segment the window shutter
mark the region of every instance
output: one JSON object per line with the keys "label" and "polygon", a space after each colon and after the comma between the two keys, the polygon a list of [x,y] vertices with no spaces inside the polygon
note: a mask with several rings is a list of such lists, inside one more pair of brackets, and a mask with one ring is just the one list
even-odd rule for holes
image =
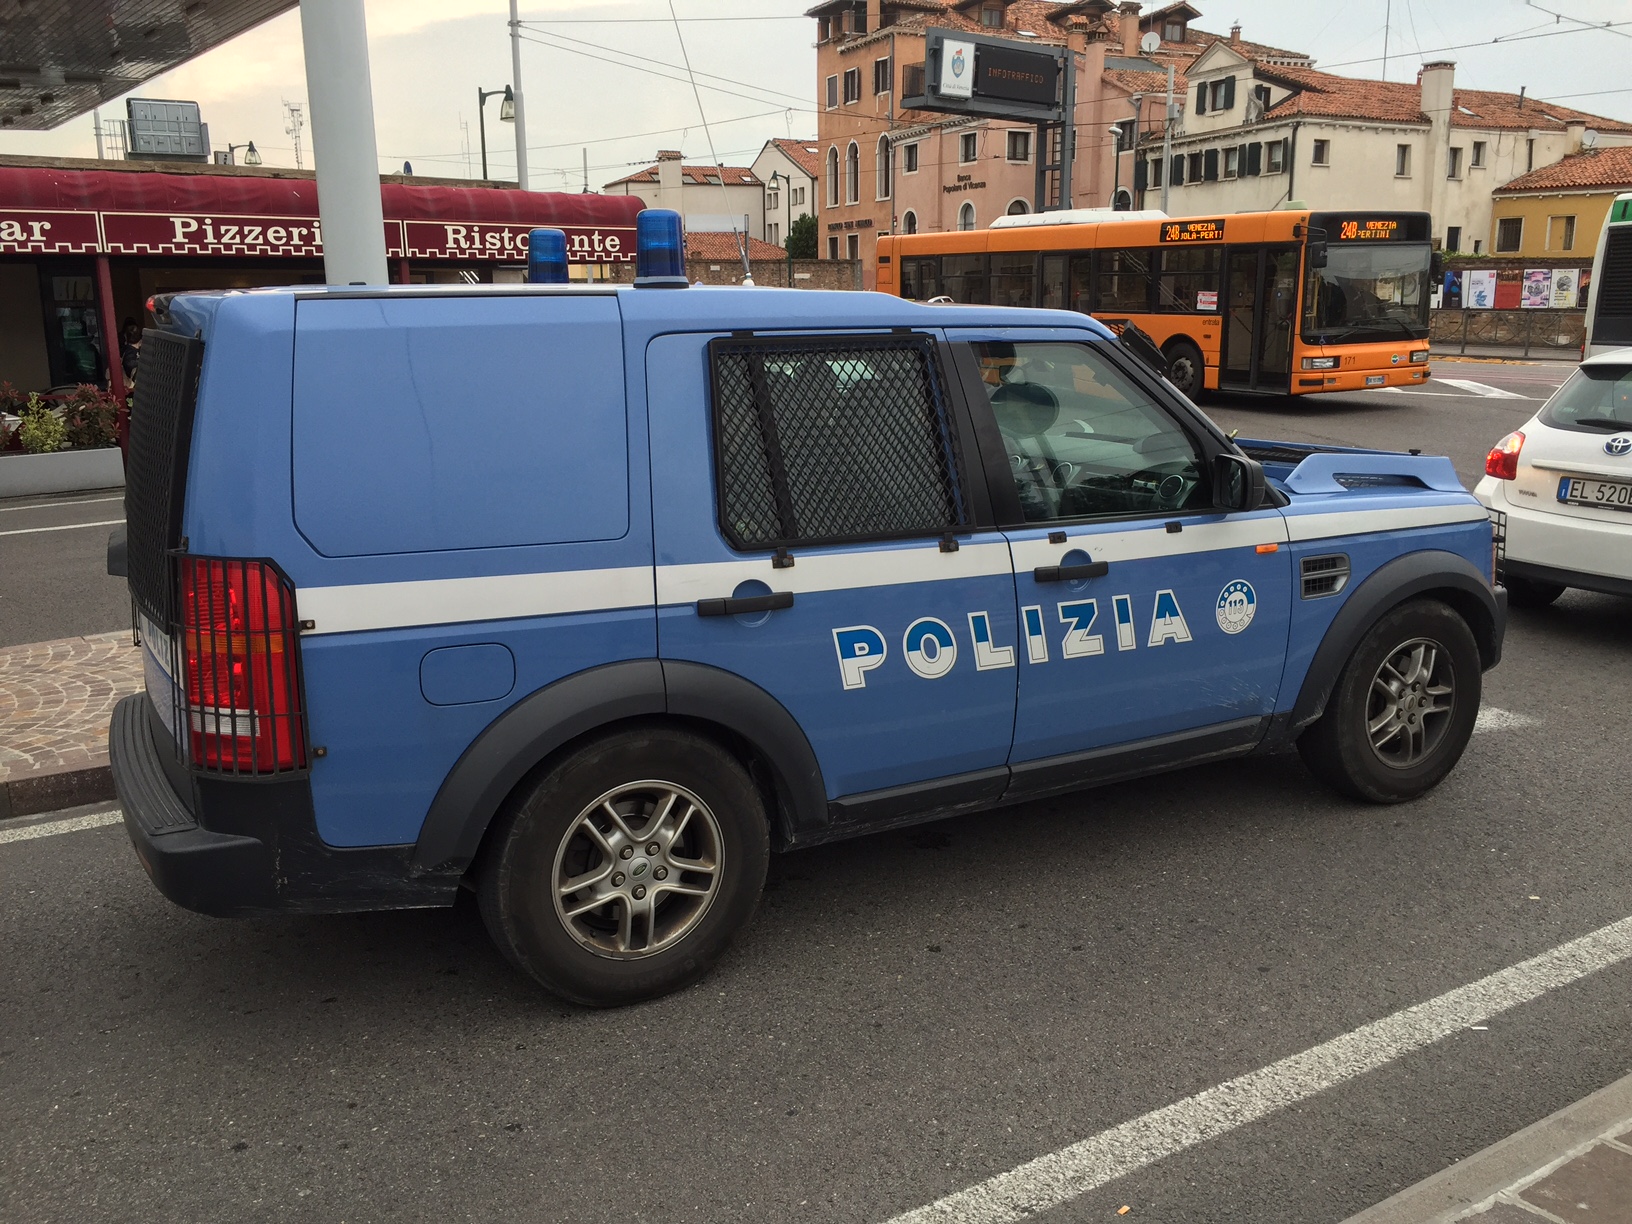
{"label": "window shutter", "polygon": [[1262,172],[1262,165],[1263,145],[1259,143],[1253,143],[1245,146],[1245,173],[1250,176],[1259,176]]}
{"label": "window shutter", "polygon": [[1223,99],[1221,109],[1226,110],[1234,109],[1235,101],[1235,90],[1236,78],[1232,76],[1224,81]]}
{"label": "window shutter", "polygon": [[1201,115],[1206,113],[1206,105],[1207,83],[1202,83],[1197,86],[1196,114]]}
{"label": "window shutter", "polygon": [[1135,161],[1134,168],[1134,191],[1145,191],[1148,183],[1148,163],[1142,158]]}
{"label": "window shutter", "polygon": [[1203,181],[1217,181],[1219,177],[1219,150],[1215,148],[1205,151],[1203,165]]}
{"label": "window shutter", "polygon": [[1184,167],[1185,159],[1183,155],[1175,155],[1171,161],[1169,182],[1173,185],[1183,185],[1185,181],[1184,174]]}

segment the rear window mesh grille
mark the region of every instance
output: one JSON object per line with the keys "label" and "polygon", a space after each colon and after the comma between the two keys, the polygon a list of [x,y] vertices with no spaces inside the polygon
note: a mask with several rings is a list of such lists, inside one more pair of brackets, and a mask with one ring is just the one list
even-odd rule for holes
{"label": "rear window mesh grille", "polygon": [[1344,553],[1302,558],[1300,567],[1302,599],[1312,599],[1337,594],[1345,587],[1350,575],[1350,559]]}
{"label": "rear window mesh grille", "polygon": [[743,549],[933,534],[962,526],[968,519],[958,477],[958,455],[933,338],[919,334],[798,340],[718,340],[711,346],[721,528],[733,546]]}
{"label": "rear window mesh grille", "polygon": [[187,456],[203,346],[200,340],[150,329],[143,336],[131,414],[125,496],[129,585],[136,606],[161,625],[168,626],[172,618],[173,593],[168,553],[178,546]]}

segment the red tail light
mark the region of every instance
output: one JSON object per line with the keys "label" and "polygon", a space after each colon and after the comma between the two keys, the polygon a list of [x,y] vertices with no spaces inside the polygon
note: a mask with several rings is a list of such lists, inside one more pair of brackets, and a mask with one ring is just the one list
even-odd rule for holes
{"label": "red tail light", "polygon": [[1516,478],[1520,453],[1525,442],[1525,434],[1521,431],[1514,431],[1502,439],[1488,454],[1485,467],[1487,475],[1504,480],[1512,480]]}
{"label": "red tail light", "polygon": [[307,761],[298,662],[298,631],[292,590],[273,567],[263,562],[190,557],[181,558],[181,623],[185,686],[185,707],[193,765],[206,769],[257,775],[302,769]]}

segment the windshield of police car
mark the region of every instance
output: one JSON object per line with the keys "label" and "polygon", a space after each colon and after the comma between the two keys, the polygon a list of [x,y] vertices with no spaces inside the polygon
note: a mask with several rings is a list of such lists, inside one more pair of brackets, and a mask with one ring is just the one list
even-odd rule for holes
{"label": "windshield of police car", "polygon": [[1424,243],[1401,244],[1379,242],[1327,245],[1325,267],[1308,267],[1304,292],[1303,337],[1309,343],[1336,344],[1425,338],[1427,334],[1431,249]]}
{"label": "windshield of police car", "polygon": [[988,342],[973,346],[1027,522],[1083,517],[1167,512],[1209,504],[1204,465],[1190,436],[1130,378],[1121,373],[1088,345],[1055,342],[1013,343]]}

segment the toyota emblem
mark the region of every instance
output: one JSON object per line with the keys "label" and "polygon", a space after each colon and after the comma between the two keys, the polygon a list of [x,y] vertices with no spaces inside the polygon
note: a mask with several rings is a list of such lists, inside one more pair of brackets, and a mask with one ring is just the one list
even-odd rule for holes
{"label": "toyota emblem", "polygon": [[1611,456],[1624,456],[1632,452],[1632,435],[1618,435],[1605,442],[1604,451]]}

